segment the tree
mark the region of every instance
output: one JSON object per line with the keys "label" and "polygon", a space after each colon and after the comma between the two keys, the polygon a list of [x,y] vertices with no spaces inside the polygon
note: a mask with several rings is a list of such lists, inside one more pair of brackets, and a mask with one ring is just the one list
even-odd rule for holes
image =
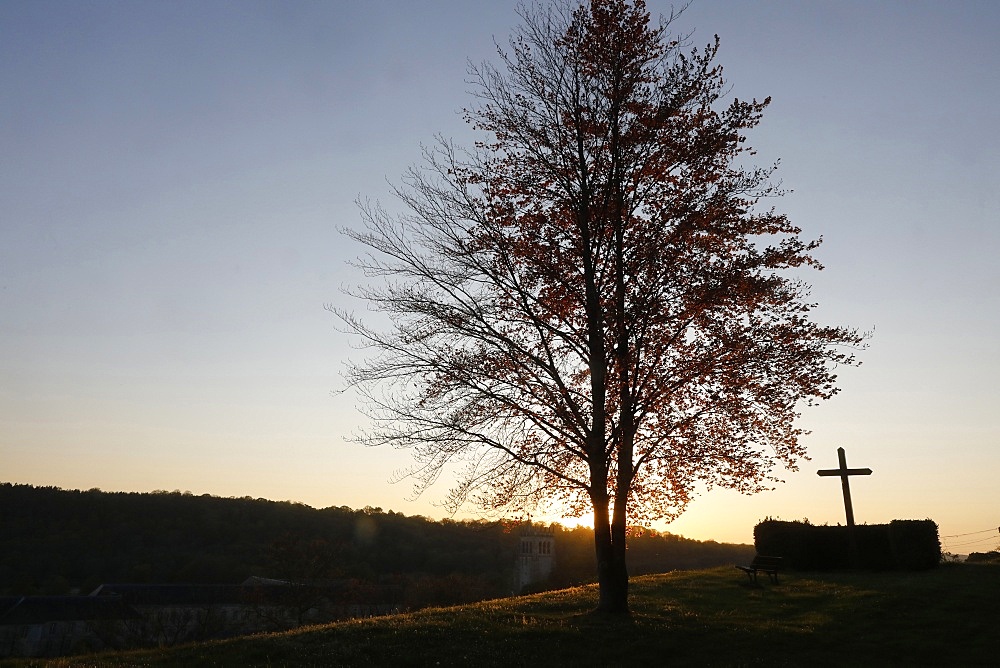
{"label": "tree", "polygon": [[393,216],[377,205],[361,204],[365,229],[345,232],[370,250],[359,263],[380,284],[353,291],[391,319],[382,331],[343,311],[338,315],[373,353],[348,368],[348,382],[361,390],[373,421],[361,442],[411,448],[417,464],[409,470],[419,494],[453,464],[461,463],[448,500],[455,508],[469,500],[493,510],[528,507],[543,500],[580,515],[592,511],[600,593],[598,611],[628,613],[628,583],[625,549],[628,523],[677,516],[698,484],[719,485],[750,493],[766,488],[777,463],[792,469],[805,452],[796,423],[800,407],[834,395],[837,365],[851,364],[864,336],[851,329],[818,325],[811,320],[807,285],[795,275],[818,264],[811,254],[820,241],[801,241],[799,228],[760,201],[781,193],[771,180],[775,167],[751,166],[745,132],[757,125],[770,99],[721,103],[726,89],[716,58],[719,41],[693,49],[667,32],[674,15],[654,26],[642,0],[594,0],[575,6],[562,2],[525,10],[499,68],[487,64],[470,68],[477,102],[466,119],[485,139],[465,151],[442,139],[424,152],[424,165],[410,170],[395,191],[406,213]]}

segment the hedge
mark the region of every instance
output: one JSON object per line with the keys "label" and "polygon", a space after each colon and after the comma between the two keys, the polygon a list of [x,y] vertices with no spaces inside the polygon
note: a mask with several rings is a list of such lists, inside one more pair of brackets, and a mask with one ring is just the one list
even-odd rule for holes
{"label": "hedge", "polygon": [[[765,519],[754,528],[755,547],[758,554],[783,557],[787,568],[795,570],[832,570],[852,568],[850,532],[848,526],[818,526],[803,522],[791,522]],[[858,567],[869,570],[921,570],[934,568],[940,563],[941,549],[936,522],[929,520],[894,520],[888,524],[868,525],[856,525],[855,530],[858,552]]]}

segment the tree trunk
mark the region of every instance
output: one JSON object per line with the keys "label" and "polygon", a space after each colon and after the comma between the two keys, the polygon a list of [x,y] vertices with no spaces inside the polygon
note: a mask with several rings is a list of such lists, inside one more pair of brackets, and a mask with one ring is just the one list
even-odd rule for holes
{"label": "tree trunk", "polygon": [[[629,584],[625,558],[624,528],[613,527],[609,519],[609,504],[606,496],[594,499],[594,531],[599,587],[599,601],[595,612],[612,615],[629,615],[628,598]],[[617,534],[621,534],[621,540],[614,540]]]}

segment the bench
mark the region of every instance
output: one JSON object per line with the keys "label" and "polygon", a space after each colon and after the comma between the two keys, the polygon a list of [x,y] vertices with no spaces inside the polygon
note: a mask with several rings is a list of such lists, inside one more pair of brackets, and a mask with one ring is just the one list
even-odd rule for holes
{"label": "bench", "polygon": [[756,555],[749,566],[742,566],[738,565],[735,567],[745,572],[752,583],[757,583],[757,573],[762,572],[766,573],[771,581],[776,585],[778,581],[778,572],[781,567],[782,557]]}

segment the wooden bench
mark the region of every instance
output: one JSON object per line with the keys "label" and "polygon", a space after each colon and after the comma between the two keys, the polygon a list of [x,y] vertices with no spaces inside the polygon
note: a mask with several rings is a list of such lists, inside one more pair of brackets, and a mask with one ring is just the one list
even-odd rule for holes
{"label": "wooden bench", "polygon": [[778,573],[781,568],[782,557],[756,555],[749,566],[742,566],[738,565],[735,567],[745,572],[752,583],[757,583],[757,572],[764,572],[775,585],[778,581]]}

